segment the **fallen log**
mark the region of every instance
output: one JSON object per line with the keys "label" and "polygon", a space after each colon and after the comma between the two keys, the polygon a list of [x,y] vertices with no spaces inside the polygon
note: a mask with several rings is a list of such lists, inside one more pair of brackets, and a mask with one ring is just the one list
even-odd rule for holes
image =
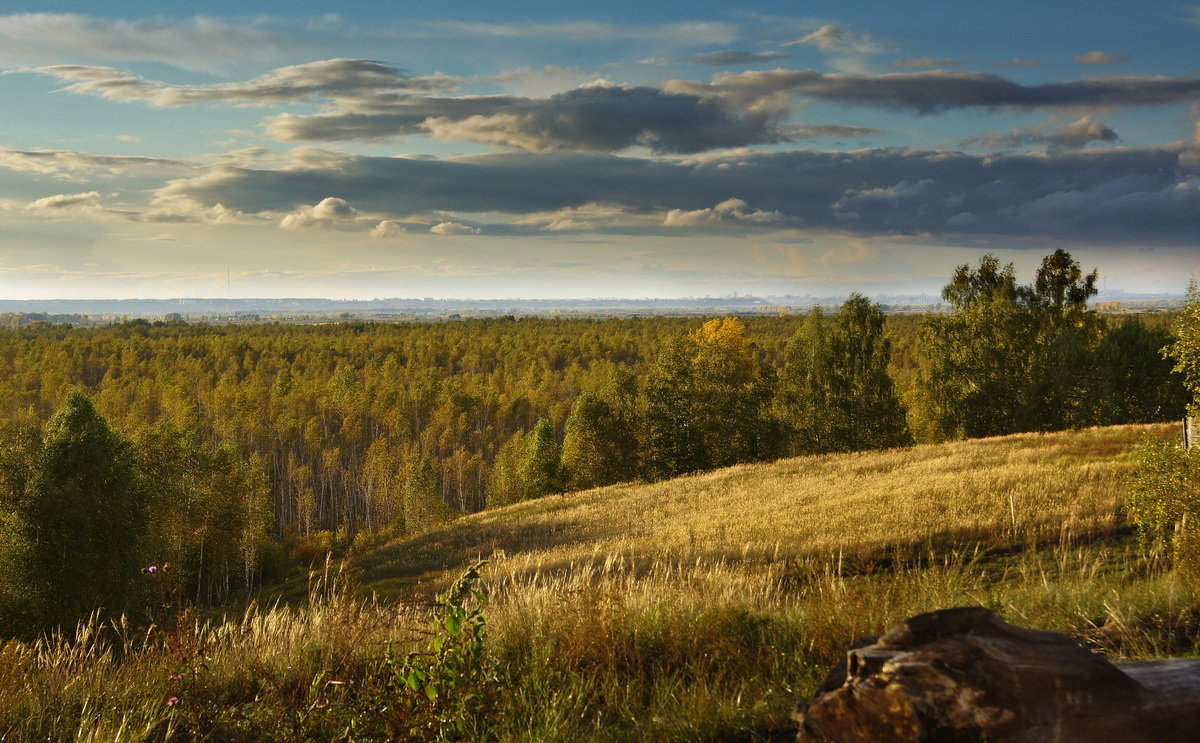
{"label": "fallen log", "polygon": [[1060,743],[1200,743],[1200,660],[1176,659],[1116,665],[1061,634],[1015,627],[981,606],[943,610],[914,616],[878,638],[865,638],[831,671],[811,701],[799,704],[793,716],[800,726],[796,741],[803,743]]}

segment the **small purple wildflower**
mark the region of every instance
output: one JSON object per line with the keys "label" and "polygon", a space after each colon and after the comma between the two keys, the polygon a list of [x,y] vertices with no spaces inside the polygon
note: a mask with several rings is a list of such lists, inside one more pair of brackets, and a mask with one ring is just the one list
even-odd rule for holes
{"label": "small purple wildflower", "polygon": [[166,706],[173,707],[177,705],[180,701],[178,697],[172,697],[166,699]]}

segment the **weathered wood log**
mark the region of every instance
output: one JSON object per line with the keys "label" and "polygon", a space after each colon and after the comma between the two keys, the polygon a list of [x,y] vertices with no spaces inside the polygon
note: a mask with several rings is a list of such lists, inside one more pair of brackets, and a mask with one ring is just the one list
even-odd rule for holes
{"label": "weathered wood log", "polygon": [[799,704],[794,716],[800,727],[797,740],[803,743],[1057,743],[1200,743],[1200,660],[1176,659],[1115,665],[1061,634],[1013,627],[982,606],[944,610],[914,616],[879,638],[865,638],[832,670],[811,701]]}

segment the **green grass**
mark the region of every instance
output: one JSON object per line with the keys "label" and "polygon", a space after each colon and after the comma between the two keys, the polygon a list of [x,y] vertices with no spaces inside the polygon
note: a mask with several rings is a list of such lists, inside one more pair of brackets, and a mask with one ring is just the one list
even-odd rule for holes
{"label": "green grass", "polygon": [[1200,610],[1191,586],[1160,557],[1138,546],[1120,513],[1132,446],[1141,436],[1173,436],[1171,426],[1128,426],[1042,435],[1024,435],[873,453],[805,458],[728,469],[656,484],[619,486],[528,502],[486,513],[355,556],[339,580],[325,576],[309,601],[248,609],[244,615],[220,621],[181,620],[176,629],[137,634],[94,629],[76,642],[8,643],[0,652],[0,736],[7,740],[132,740],[247,735],[266,740],[392,740],[448,708],[396,688],[398,659],[429,645],[430,599],[478,557],[491,559],[483,574],[490,682],[480,704],[462,712],[472,738],[512,741],[769,740],[786,736],[790,710],[859,636],[879,633],[912,613],[965,604],[984,604],[1020,625],[1066,632],[1118,659],[1194,654]]}

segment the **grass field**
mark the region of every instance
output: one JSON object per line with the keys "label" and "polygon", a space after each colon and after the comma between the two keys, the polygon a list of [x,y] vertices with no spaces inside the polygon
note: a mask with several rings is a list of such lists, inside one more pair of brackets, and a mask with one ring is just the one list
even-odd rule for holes
{"label": "grass field", "polygon": [[398,656],[429,641],[430,598],[477,558],[488,559],[479,587],[488,594],[486,695],[469,709],[439,696],[434,715],[458,714],[465,737],[516,741],[765,740],[786,738],[789,712],[858,636],[878,633],[912,612],[979,603],[1022,625],[1067,632],[1118,658],[1192,653],[1200,622],[1195,593],[1158,555],[1137,546],[1120,513],[1132,445],[1142,437],[1171,437],[1175,428],[1161,424],[1006,437],[872,453],[802,458],[735,468],[649,485],[626,485],[532,501],[462,519],[450,525],[353,557],[340,583],[327,573],[305,603],[254,608],[226,621],[181,621],[176,629],[137,634],[95,630],[80,642],[8,643],[0,653],[0,730],[6,739],[165,740],[182,733],[220,739],[373,739],[406,734],[406,715],[430,715],[430,705],[396,703]]}

